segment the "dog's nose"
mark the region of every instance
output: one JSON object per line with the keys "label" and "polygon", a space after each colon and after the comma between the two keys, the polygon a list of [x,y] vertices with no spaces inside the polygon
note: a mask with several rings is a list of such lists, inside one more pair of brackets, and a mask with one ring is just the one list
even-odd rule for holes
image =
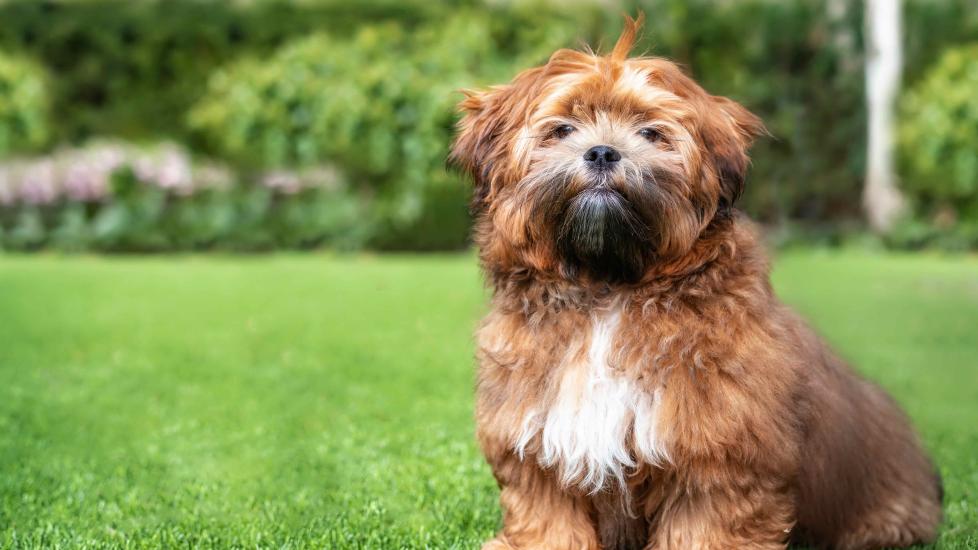
{"label": "dog's nose", "polygon": [[615,163],[621,160],[621,156],[619,152],[610,146],[602,145],[591,147],[585,154],[583,158],[588,164],[597,168],[603,169],[611,167]]}

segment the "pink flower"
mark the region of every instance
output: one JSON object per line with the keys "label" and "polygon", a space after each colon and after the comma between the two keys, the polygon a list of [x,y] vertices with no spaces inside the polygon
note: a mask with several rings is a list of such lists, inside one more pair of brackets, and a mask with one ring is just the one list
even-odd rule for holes
{"label": "pink flower", "polygon": [[10,166],[0,166],[0,205],[7,206],[14,204],[16,201],[16,191],[14,187],[14,180],[13,171]]}
{"label": "pink flower", "polygon": [[39,205],[50,204],[58,197],[58,191],[55,178],[55,165],[51,159],[46,158],[38,162],[27,165],[22,174],[19,189],[19,193],[21,200],[28,204]]}
{"label": "pink flower", "polygon": [[260,179],[261,184],[276,191],[288,194],[293,194],[299,192],[302,188],[302,183],[299,177],[296,173],[283,170],[277,170],[264,173]]}

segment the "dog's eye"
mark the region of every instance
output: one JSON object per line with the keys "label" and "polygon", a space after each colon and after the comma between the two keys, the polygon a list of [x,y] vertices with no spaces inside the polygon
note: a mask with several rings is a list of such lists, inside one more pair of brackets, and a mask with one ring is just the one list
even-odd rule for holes
{"label": "dog's eye", "polygon": [[566,137],[576,129],[570,125],[564,124],[558,126],[554,128],[553,133],[554,136],[559,139],[562,139]]}
{"label": "dog's eye", "polygon": [[638,133],[643,137],[652,142],[656,142],[660,141],[664,138],[662,134],[659,130],[649,127],[640,129]]}

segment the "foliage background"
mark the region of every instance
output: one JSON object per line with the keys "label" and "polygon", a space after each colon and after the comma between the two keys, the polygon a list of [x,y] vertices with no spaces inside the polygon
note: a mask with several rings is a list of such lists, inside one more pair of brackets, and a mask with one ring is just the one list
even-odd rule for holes
{"label": "foliage background", "polygon": [[[268,251],[282,249],[454,250],[468,244],[467,183],[443,166],[461,88],[500,83],[562,46],[608,47],[620,31],[622,13],[647,12],[647,29],[639,50],[680,60],[710,91],[738,99],[765,119],[773,136],[758,142],[744,206],[782,241],[841,243],[864,238],[859,205],[865,161],[864,53],[861,3],[842,0],[660,0],[581,2],[502,0],[0,0],[0,548],[159,547],[471,548],[499,528],[498,490],[473,441],[471,333],[486,299],[472,255],[194,254],[132,258],[3,253],[42,250],[79,252]],[[975,258],[814,248],[786,251],[775,264],[774,285],[858,370],[890,390],[914,420],[946,481],[945,519],[936,549],[974,549],[978,543],[978,385],[974,376],[978,295]],[[901,185],[912,206],[907,219],[880,243],[896,248],[978,249],[978,183],[975,179],[978,13],[974,0],[905,0],[905,93],[899,104]]]}
{"label": "foliage background", "polygon": [[[611,44],[620,27],[620,13],[645,10],[649,23],[639,49],[679,60],[712,92],[733,97],[763,117],[773,135],[755,146],[753,171],[742,206],[759,220],[781,229],[778,235],[838,243],[861,233],[860,206],[865,150],[862,5],[842,1],[706,0],[649,0],[603,3],[373,1],[354,3],[334,1],[79,0],[62,2],[10,0],[0,5],[0,158],[0,244],[10,249],[56,248],[141,251],[223,248],[237,250],[320,247],[433,250],[467,245],[466,183],[443,166],[461,88],[504,82],[519,70],[543,62],[555,48]],[[978,9],[971,0],[906,0],[905,5],[905,98],[901,105],[900,175],[912,207],[909,216],[885,242],[896,247],[978,247],[978,174],[966,166],[978,146],[974,136],[961,128],[978,128],[978,111],[964,97],[975,86],[966,69],[949,69],[947,59],[968,59],[978,38]],[[189,160],[188,184],[166,187],[151,178],[131,177],[136,158],[125,157],[100,168],[81,169],[100,192],[79,197],[68,192],[81,176],[51,167],[52,158],[91,159],[90,141],[117,138],[149,150],[175,143]],[[197,164],[221,165],[231,183],[218,188],[196,181]],[[333,173],[327,186],[307,174]],[[959,166],[954,175],[929,167]],[[939,116],[956,124],[938,125]]]}

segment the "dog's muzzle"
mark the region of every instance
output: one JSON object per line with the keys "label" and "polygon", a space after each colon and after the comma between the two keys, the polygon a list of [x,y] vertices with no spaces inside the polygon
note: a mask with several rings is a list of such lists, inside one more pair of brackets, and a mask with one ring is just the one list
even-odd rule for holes
{"label": "dog's muzzle", "polygon": [[623,195],[609,186],[602,184],[584,190],[570,200],[564,214],[558,238],[558,243],[566,262],[576,270],[584,270],[598,277],[612,279],[633,279],[641,268],[642,249],[641,224],[636,213]]}

